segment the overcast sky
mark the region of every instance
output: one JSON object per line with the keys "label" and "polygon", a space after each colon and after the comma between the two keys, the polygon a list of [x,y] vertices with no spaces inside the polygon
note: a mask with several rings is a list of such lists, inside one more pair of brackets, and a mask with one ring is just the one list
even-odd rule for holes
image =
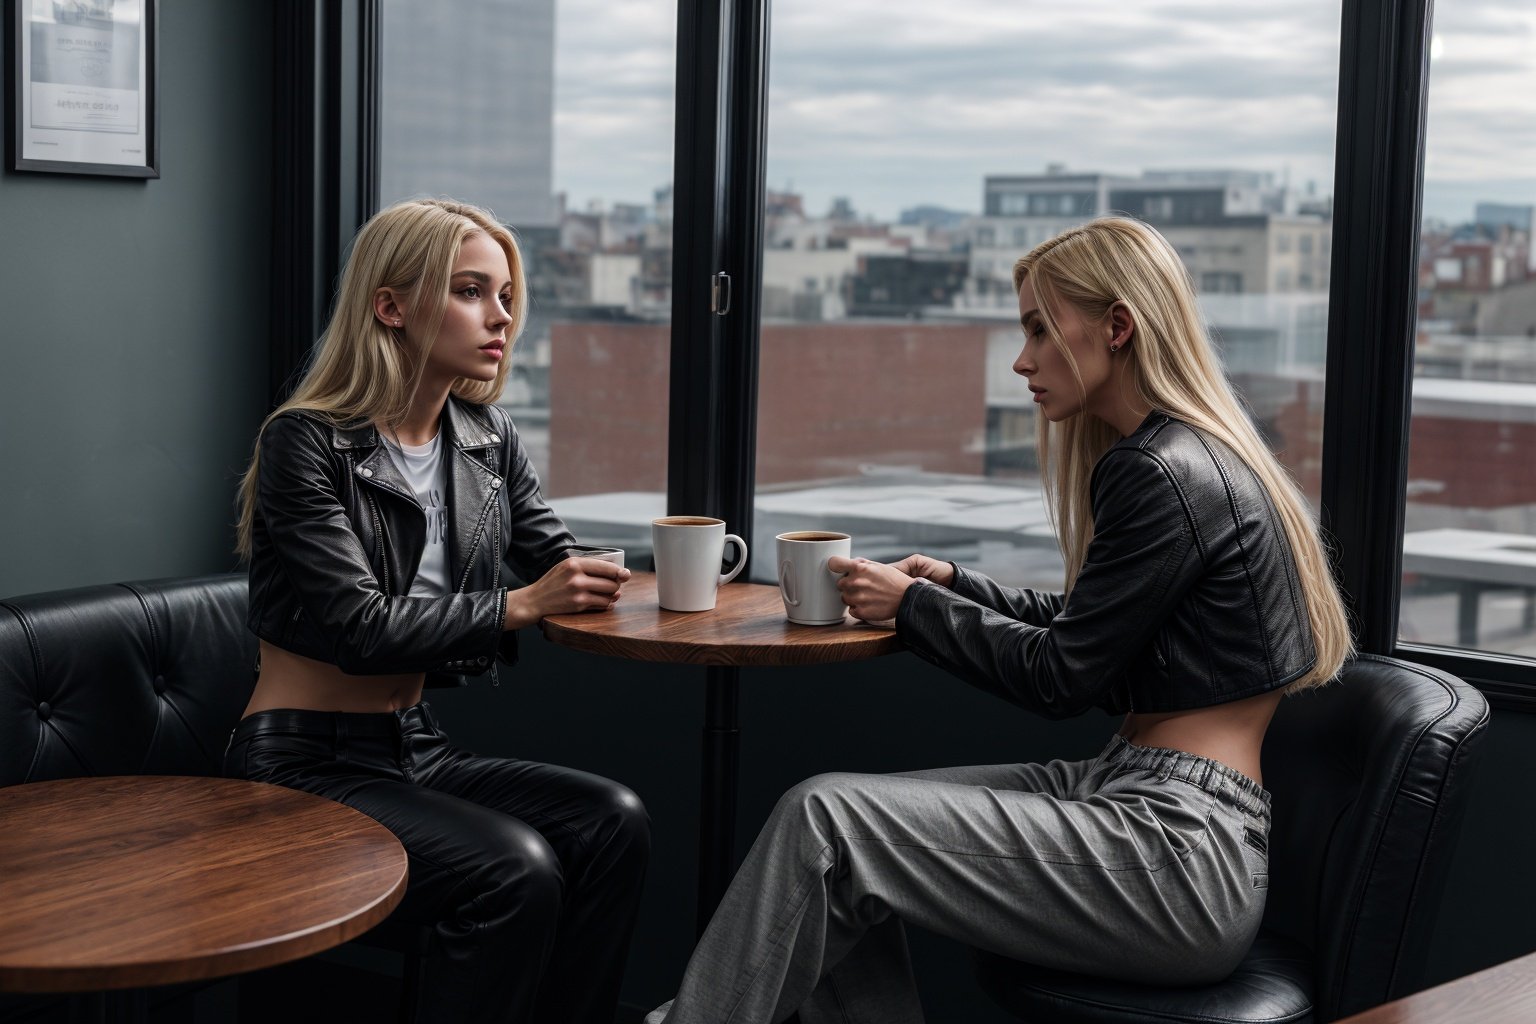
{"label": "overcast sky", "polygon": [[[1298,187],[1332,191],[1340,0],[1295,0],[1278,6],[1251,0],[1073,0],[1070,4],[989,0],[773,0],[768,173],[770,188],[800,191],[810,213],[824,212],[833,196],[848,196],[860,212],[891,220],[903,209],[926,203],[977,212],[987,174],[1037,173],[1053,162],[1073,170],[1136,174],[1145,169],[1238,168],[1270,172]],[[555,183],[577,208],[590,200],[643,202],[671,178],[675,0],[557,0]],[[1536,5],[1526,0],[1441,0],[1437,5],[1436,52],[1431,81],[1425,213],[1452,220],[1469,219],[1475,199],[1536,203]]]}

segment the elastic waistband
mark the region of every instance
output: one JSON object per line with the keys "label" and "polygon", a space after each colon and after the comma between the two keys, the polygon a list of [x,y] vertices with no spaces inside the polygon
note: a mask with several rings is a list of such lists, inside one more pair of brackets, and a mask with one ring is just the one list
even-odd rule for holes
{"label": "elastic waistband", "polygon": [[274,709],[257,712],[241,720],[233,730],[232,742],[263,735],[299,735],[325,737],[397,737],[417,724],[432,727],[434,723],[427,704],[421,702],[413,706],[389,712],[370,713],[330,712],[302,709]]}
{"label": "elastic waistband", "polygon": [[1102,760],[1123,770],[1144,770],[1155,773],[1164,778],[1178,778],[1216,795],[1230,799],[1246,813],[1269,822],[1271,798],[1269,792],[1249,777],[1217,761],[1195,754],[1168,748],[1138,746],[1117,735],[1112,737],[1101,756]]}

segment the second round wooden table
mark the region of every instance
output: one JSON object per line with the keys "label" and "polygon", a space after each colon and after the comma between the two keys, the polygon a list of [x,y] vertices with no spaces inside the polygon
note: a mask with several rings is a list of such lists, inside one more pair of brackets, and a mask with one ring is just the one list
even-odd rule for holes
{"label": "second round wooden table", "polygon": [[63,779],[0,787],[0,992],[97,992],[132,989],[138,992],[114,993],[109,1018],[136,1020],[148,1017],[142,988],[256,970],[331,948],[373,927],[399,903],[407,883],[407,857],[397,838],[381,825],[350,807],[303,792],[255,782],[207,777],[129,776]]}

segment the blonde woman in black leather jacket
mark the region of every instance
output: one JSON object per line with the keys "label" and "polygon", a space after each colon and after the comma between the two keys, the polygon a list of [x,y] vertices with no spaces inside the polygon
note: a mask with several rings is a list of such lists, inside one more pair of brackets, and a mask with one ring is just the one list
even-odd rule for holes
{"label": "blonde woman in black leather jacket", "polygon": [[893,565],[834,559],[845,601],[859,619],[891,620],[910,650],[976,685],[1047,717],[1074,715],[1096,706],[1126,715],[1102,753],[1086,761],[947,768],[890,775],[825,774],[796,786],[776,806],[691,959],[676,998],[647,1017],[649,1024],[770,1024],[798,1011],[802,1024],[922,1021],[901,924],[906,921],[1018,960],[1094,975],[1170,985],[1204,984],[1229,974],[1248,949],[1264,910],[1269,803],[1260,774],[1260,745],[1282,696],[1333,679],[1351,650],[1346,621],[1314,523],[1296,486],[1263,444],[1221,372],[1185,270],[1168,242],[1141,222],[1108,217],[1068,231],[1028,253],[1014,268],[1025,345],[1013,369],[1028,380],[1040,413],[1043,473],[1068,573],[1063,594],[1004,587],[974,572],[917,553]]}
{"label": "blonde woman in black leather jacket", "polygon": [[254,692],[225,757],[228,774],[302,789],[346,803],[377,819],[399,837],[409,856],[410,883],[396,916],[434,927],[442,953],[427,958],[418,1022],[612,1022],[649,849],[649,819],[636,795],[615,782],[579,771],[516,759],[480,757],[451,745],[422,697],[424,686],[458,684],[516,659],[514,631],[552,613],[607,610],[620,596],[628,571],[601,560],[566,557],[574,539],[540,496],[538,481],[509,418],[495,404],[528,306],[520,253],[509,231],[480,209],[443,200],[403,202],[376,215],[359,233],[344,272],[335,312],[296,394],[266,420],[241,491],[239,545],[250,564],[250,626],[260,639],[260,671]]}

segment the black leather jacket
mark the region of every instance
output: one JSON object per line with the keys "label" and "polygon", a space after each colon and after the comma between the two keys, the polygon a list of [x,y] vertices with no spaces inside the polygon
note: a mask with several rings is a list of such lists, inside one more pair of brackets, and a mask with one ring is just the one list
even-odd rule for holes
{"label": "black leather jacket", "polygon": [[542,499],[536,474],[506,413],[497,407],[474,405],[449,397],[440,422],[447,462],[447,561],[451,594],[433,598],[406,597],[427,539],[424,512],[370,423],[339,429],[318,416],[297,412],[276,417],[262,432],[250,568],[249,626],[259,637],[289,651],[334,664],[353,675],[426,671],[429,686],[456,685],[493,667],[496,657],[511,665],[517,657],[516,635],[502,630],[508,584],[535,581],[565,556],[575,539]]}
{"label": "black leather jacket", "polygon": [[1096,705],[1114,713],[1171,711],[1219,704],[1283,687],[1311,670],[1317,657],[1292,552],[1270,495],[1244,463],[1223,443],[1156,411],[1132,434],[1108,450],[1095,466],[1091,484],[1094,535],[1070,596],[1000,586],[985,576],[958,568],[951,589],[921,581],[908,589],[897,612],[897,632],[910,650],[981,688],[1048,717],[1070,717]]}

